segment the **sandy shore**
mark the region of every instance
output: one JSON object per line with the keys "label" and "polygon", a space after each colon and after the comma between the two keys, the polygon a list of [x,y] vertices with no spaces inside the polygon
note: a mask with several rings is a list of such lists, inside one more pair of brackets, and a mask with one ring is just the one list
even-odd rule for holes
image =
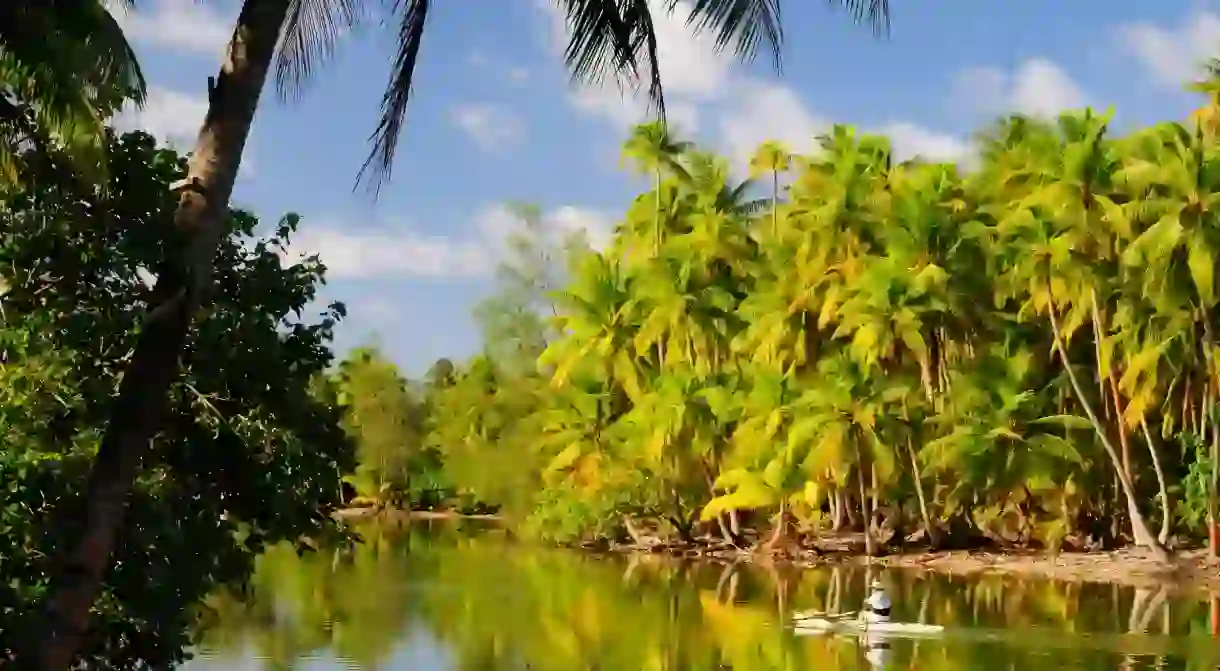
{"label": "sandy shore", "polygon": [[[950,575],[973,576],[989,574],[1071,581],[1095,582],[1140,587],[1166,587],[1183,591],[1203,591],[1220,594],[1220,562],[1209,558],[1205,550],[1191,550],[1177,553],[1170,564],[1158,563],[1140,549],[1125,549],[1111,552],[1045,554],[1033,552],[929,552],[872,558],[856,556],[839,560],[855,563],[928,570]],[[815,562],[796,560],[802,564],[827,563],[835,558],[820,558]]]}
{"label": "sandy shore", "polygon": [[623,546],[610,551],[622,553],[644,552],[666,554],[690,560],[707,560],[726,563],[788,564],[807,568],[838,565],[868,565],[927,571],[956,576],[998,575],[1063,581],[1114,584],[1134,587],[1167,588],[1172,592],[1208,593],[1220,596],[1220,562],[1210,558],[1205,550],[1186,550],[1176,553],[1169,564],[1159,563],[1138,547],[1109,552],[1067,552],[1056,554],[1022,550],[980,551],[909,552],[875,557],[845,552],[816,553],[804,552],[782,556],[733,548],[700,549],[688,548],[646,548]]}

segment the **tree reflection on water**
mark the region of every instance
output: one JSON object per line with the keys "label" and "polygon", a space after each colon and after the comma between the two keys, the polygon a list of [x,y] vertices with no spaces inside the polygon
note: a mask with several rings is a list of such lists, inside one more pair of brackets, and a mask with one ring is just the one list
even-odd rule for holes
{"label": "tree reflection on water", "polygon": [[795,637],[781,625],[788,609],[843,612],[857,609],[875,572],[856,567],[830,567],[800,571],[789,567],[676,562],[657,556],[606,557],[518,544],[498,530],[372,522],[362,529],[365,543],[299,556],[281,547],[265,554],[247,592],[217,594],[204,608],[200,667],[262,660],[264,668],[292,668],[307,660],[333,660],[334,668],[490,669],[759,670],[817,669],[839,671],[874,668],[936,670],[1017,668],[1033,663],[1059,669],[1212,669],[1220,660],[1209,623],[1210,602],[1170,596],[1169,591],[991,576],[967,579],[924,573],[885,571],[895,601],[894,620],[943,624],[947,634],[940,640],[861,641],[853,637]]}

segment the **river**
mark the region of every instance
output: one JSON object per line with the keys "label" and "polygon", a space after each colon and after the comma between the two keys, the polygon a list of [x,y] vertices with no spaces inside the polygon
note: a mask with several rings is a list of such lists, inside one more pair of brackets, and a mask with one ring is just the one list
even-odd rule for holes
{"label": "river", "polygon": [[[1063,583],[995,577],[967,579],[928,574],[829,567],[803,571],[709,564],[682,565],[653,556],[604,557],[514,543],[495,529],[436,523],[407,526],[372,524],[365,533],[367,542],[351,550],[320,551],[303,556],[277,548],[262,557],[249,594],[244,600],[222,595],[210,601],[197,659],[183,667],[189,671],[300,669],[326,671],[345,669],[436,671],[461,670],[791,670],[846,671],[884,668],[894,670],[1196,670],[1220,668],[1220,643],[1210,635],[1208,601],[1100,584]],[[797,637],[782,627],[779,613],[801,608],[834,612],[857,609],[873,576],[887,582],[895,599],[894,620],[945,625],[943,637],[865,642],[851,636]]]}

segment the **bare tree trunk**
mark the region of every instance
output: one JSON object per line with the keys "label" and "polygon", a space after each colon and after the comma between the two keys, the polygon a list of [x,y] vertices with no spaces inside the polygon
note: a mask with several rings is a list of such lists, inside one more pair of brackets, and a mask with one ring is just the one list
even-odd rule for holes
{"label": "bare tree trunk", "polygon": [[124,517],[125,504],[144,455],[161,422],[193,316],[211,285],[215,252],[224,234],[228,205],[257,106],[290,0],[245,0],[217,80],[209,92],[209,108],[189,162],[187,176],[173,221],[186,247],[177,267],[162,268],[153,292],[157,299],[144,322],[129,366],[124,373],[117,398],[89,478],[82,509],[63,520],[79,519],[79,540],[67,548],[58,563],[56,579],[37,634],[38,643],[18,656],[18,668],[64,671],[79,651],[92,605],[101,588]]}

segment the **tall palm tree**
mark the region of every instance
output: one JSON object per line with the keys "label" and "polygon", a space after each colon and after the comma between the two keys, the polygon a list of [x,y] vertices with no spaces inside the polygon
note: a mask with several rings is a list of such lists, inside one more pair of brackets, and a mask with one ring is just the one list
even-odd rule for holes
{"label": "tall palm tree", "polygon": [[760,146],[751,159],[749,164],[750,176],[753,180],[767,174],[771,179],[770,208],[771,214],[771,235],[777,235],[779,228],[779,216],[778,201],[780,188],[779,181],[779,174],[786,171],[791,167],[791,155],[786,146],[777,141],[767,141]]}
{"label": "tall palm tree", "polygon": [[[0,96],[0,184],[20,181],[18,161],[26,147],[47,148],[53,145],[63,149],[72,168],[79,174],[97,179],[106,159],[103,149],[105,121],[127,101],[143,104],[147,88],[137,61],[117,22],[101,0],[8,0],[0,5],[0,88],[5,94]],[[45,150],[26,155],[45,156]]]}
{"label": "tall palm tree", "polygon": [[[48,671],[66,669],[79,646],[91,605],[107,568],[116,533],[122,523],[124,504],[151,436],[156,432],[193,316],[211,286],[213,257],[224,231],[223,220],[265,81],[273,66],[281,95],[294,95],[318,65],[329,56],[340,33],[364,17],[362,0],[244,0],[220,72],[209,86],[209,107],[192,153],[173,223],[184,238],[183,254],[158,275],[152,304],[123,380],[88,483],[78,543],[66,549],[42,626],[42,642],[24,654],[37,660],[36,667]],[[564,60],[578,79],[599,82],[606,74],[623,75],[643,84],[663,120],[665,107],[654,17],[655,5],[643,0],[557,0],[569,20],[570,36]],[[389,7],[397,28],[397,46],[368,160],[360,171],[378,188],[389,175],[410,95],[431,0],[395,0]],[[782,35],[778,0],[700,0],[691,6],[688,24],[694,30],[711,30],[717,49],[731,48],[741,58],[750,59],[764,42],[778,61]],[[888,0],[840,0],[856,20],[866,20],[876,28],[888,24]],[[660,0],[661,10],[672,14],[679,0]]]}
{"label": "tall palm tree", "polygon": [[690,143],[675,139],[666,125],[660,122],[637,125],[623,148],[623,158],[632,160],[640,171],[650,174],[653,178],[654,196],[654,216],[653,257],[659,256],[663,237],[662,206],[662,188],[663,178],[667,175],[686,177],[686,171],[680,160],[684,152],[691,147]]}

